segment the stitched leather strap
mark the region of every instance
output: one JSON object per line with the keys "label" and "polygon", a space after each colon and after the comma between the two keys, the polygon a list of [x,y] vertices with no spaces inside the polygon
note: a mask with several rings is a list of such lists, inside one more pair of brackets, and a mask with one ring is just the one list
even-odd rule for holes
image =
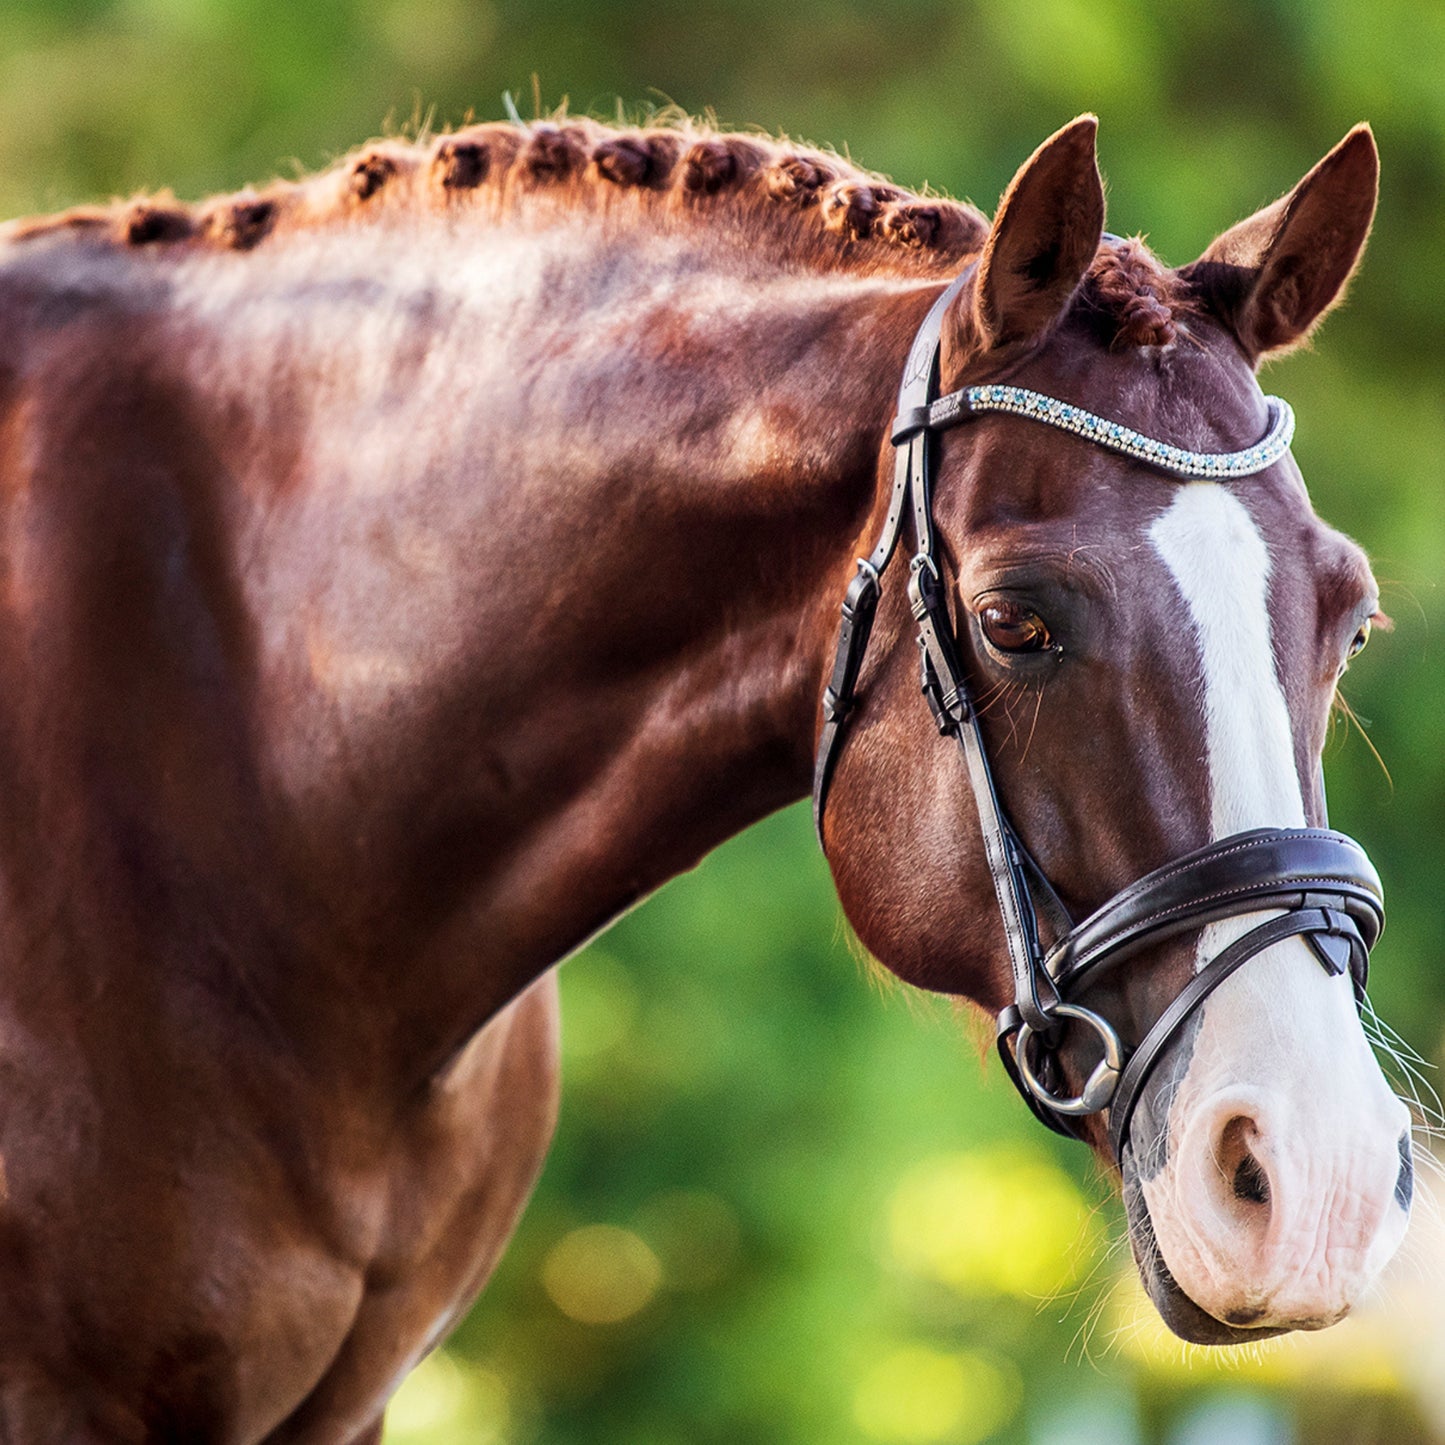
{"label": "stitched leather strap", "polygon": [[1024,1021],[1037,1031],[1052,1032],[1048,1011],[1061,1001],[1052,980],[1042,966],[1042,951],[1022,852],[1001,807],[987,759],[979,716],[971,702],[935,572],[916,562],[909,586],[910,606],[919,630],[923,690],[941,732],[956,737],[968,773],[986,857],[1005,934],[1017,1006]]}
{"label": "stitched leather strap", "polygon": [[1353,939],[1362,960],[1366,951],[1351,916],[1329,908],[1297,909],[1266,921],[1239,938],[1200,970],[1165,1010],[1130,1057],[1119,1080],[1109,1110],[1109,1138],[1117,1159],[1122,1160],[1122,1150],[1139,1097],[1162,1053],[1190,1017],[1224,981],[1258,953],[1290,937],[1323,935]]}
{"label": "stitched leather strap", "polygon": [[[881,582],[896,549],[911,498],[916,523],[918,515],[916,490],[927,466],[927,437],[921,432],[896,449],[893,484],[883,526],[871,554],[859,562],[859,571],[845,596],[833,670],[824,696],[823,721],[815,757],[813,792],[815,831],[821,848],[827,853],[822,826],[827,796],[842,741],[845,723],[856,702],[856,686],[881,591]],[[899,413],[922,408],[925,413],[937,379],[938,354],[943,318],[972,273],[968,267],[936,298],[912,342],[899,395]],[[870,589],[855,590],[868,572],[872,575],[871,597],[863,595]]]}
{"label": "stitched leather strap", "polygon": [[[1256,927],[1195,974],[1130,1054],[1109,1107],[1111,1138],[1122,1144],[1139,1095],[1161,1053],[1196,1009],[1243,963],[1282,938],[1302,934],[1327,973],[1351,973],[1357,1000],[1362,1002],[1368,977],[1368,955],[1384,926],[1383,898],[1378,876],[1363,849],[1352,839],[1328,829],[1263,829],[1222,839],[1158,869],[1116,895],[1054,946],[1050,954],[1051,975],[1060,998],[1078,1002],[1090,975],[1105,966],[1115,967],[1142,950],[1225,918],[1279,909],[1284,914]],[[1074,1120],[1056,1114],[1026,1086],[1014,1056],[1014,1039],[1024,1022],[1035,1027],[1016,1003],[999,1015],[999,1048],[1007,1071],[1041,1121],[1062,1134],[1078,1137]]]}
{"label": "stitched leather strap", "polygon": [[1157,944],[1172,935],[1223,918],[1274,907],[1303,906],[1303,899],[1314,892],[1338,895],[1357,919],[1367,947],[1373,947],[1383,926],[1383,891],[1376,871],[1358,842],[1330,829],[1261,829],[1226,838],[1173,861],[1122,890],[1053,947],[1045,965],[1063,990],[1075,991],[1102,961],[1117,964],[1143,944]]}

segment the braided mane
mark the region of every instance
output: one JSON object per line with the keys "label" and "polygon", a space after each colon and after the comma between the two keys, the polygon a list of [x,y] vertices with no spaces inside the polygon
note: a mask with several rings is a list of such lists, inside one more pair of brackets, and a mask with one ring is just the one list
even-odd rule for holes
{"label": "braided mane", "polygon": [[[722,133],[692,121],[622,128],[578,117],[526,123],[484,123],[428,140],[370,142],[317,175],[188,204],[163,194],[20,220],[0,228],[0,239],[16,241],[64,232],[123,247],[248,251],[288,232],[402,216],[496,217],[526,211],[591,209],[621,218],[643,212],[721,229],[729,226],[751,245],[766,237],[782,251],[818,268],[947,278],[979,251],[988,233],[988,220],[970,204],[906,191],[832,153],[763,136]],[[1079,305],[1098,327],[1105,346],[1160,346],[1174,340],[1176,319],[1191,308],[1185,287],[1137,240],[1102,249],[1081,289]]]}
{"label": "braided mane", "polygon": [[832,154],[760,136],[723,134],[696,124],[616,128],[586,119],[478,124],[429,141],[368,143],[318,175],[188,205],[160,195],[18,221],[0,231],[15,240],[72,230],[125,246],[207,246],[247,251],[275,234],[401,211],[448,213],[546,206],[649,209],[690,215],[703,224],[730,221],[771,233],[825,268],[947,273],[982,244],[988,222],[975,208],[954,201],[908,193]]}

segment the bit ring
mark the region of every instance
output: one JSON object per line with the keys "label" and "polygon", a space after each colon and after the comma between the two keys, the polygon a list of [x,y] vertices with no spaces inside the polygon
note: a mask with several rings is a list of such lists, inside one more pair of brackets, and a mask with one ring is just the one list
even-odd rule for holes
{"label": "bit ring", "polygon": [[1103,1045],[1103,1056],[1080,1093],[1072,1097],[1061,1097],[1050,1092],[1037,1077],[1029,1053],[1028,1045],[1034,1033],[1026,1023],[1020,1027],[1016,1040],[1015,1054],[1021,1076],[1030,1092],[1043,1106],[1060,1115],[1079,1117],[1099,1112],[1109,1105],[1114,1095],[1125,1063],[1123,1047],[1117,1033],[1107,1021],[1092,1011],[1075,1004],[1059,1003],[1048,1011],[1050,1016],[1080,1022],[1093,1029]]}

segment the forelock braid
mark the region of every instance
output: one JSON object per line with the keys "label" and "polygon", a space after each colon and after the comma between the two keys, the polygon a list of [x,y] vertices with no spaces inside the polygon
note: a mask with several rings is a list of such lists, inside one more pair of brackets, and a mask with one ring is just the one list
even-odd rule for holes
{"label": "forelock braid", "polygon": [[1103,247],[1090,270],[1084,298],[1086,306],[1101,319],[1112,323],[1113,333],[1108,342],[1115,348],[1170,345],[1177,337],[1179,317],[1189,308],[1182,286],[1173,273],[1165,269],[1139,239],[1133,238]]}

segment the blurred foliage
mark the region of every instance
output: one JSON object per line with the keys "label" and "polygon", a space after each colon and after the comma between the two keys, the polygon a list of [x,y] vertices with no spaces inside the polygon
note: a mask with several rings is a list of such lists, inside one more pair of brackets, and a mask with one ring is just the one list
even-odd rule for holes
{"label": "blurred foliage", "polygon": [[[873,986],[848,943],[804,813],[791,809],[720,851],[564,968],[566,1094],[558,1139],[536,1198],[488,1294],[454,1339],[404,1385],[389,1420],[388,1441],[637,1445],[892,1442],[1407,1442],[1444,1432],[1442,1323],[1387,1310],[1241,1360],[1170,1344],[1131,1284],[1117,1206],[1080,1151],[1039,1131],[943,1003]],[[1441,1056],[1445,979],[1433,956],[1445,808],[1442,458],[1440,237],[1445,230],[1445,10],[1437,0],[1214,0],[1016,0],[988,5],[939,0],[697,0],[686,6],[560,0],[11,0],[0,11],[0,214],[164,187],[188,197],[318,165],[380,129],[500,115],[502,91],[595,112],[666,102],[833,145],[912,186],[928,183],[986,207],[1041,138],[1080,110],[1100,112],[1112,230],[1146,232],[1166,260],[1189,260],[1224,226],[1285,190],[1356,120],[1372,121],[1385,159],[1380,216],[1365,269],[1320,345],[1273,367],[1269,387],[1290,397],[1301,420],[1296,451],[1322,511],[1372,551],[1396,626],[1359,660],[1345,687],[1396,782],[1342,720],[1327,755],[1335,819],[1368,845],[1390,887],[1391,925],[1376,958],[1375,1002],[1431,1060]]]}

